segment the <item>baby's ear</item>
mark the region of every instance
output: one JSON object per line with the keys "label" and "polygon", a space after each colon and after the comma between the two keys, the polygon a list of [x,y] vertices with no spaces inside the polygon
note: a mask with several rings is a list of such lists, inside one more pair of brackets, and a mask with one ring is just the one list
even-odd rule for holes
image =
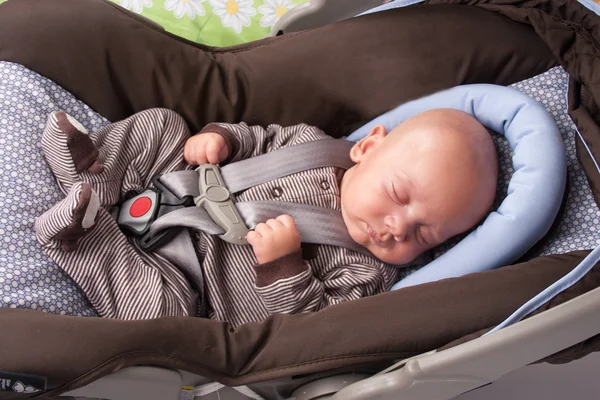
{"label": "baby's ear", "polygon": [[366,154],[380,145],[386,137],[387,133],[385,126],[381,125],[378,125],[373,128],[369,134],[355,144],[352,148],[350,152],[350,157],[355,163],[359,163]]}

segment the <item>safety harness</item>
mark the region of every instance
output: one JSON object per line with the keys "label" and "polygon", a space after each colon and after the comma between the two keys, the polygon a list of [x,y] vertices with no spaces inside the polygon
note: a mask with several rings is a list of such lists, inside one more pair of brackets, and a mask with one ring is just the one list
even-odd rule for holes
{"label": "safety harness", "polygon": [[153,186],[121,204],[113,213],[122,230],[134,237],[134,241],[140,249],[147,252],[154,251],[166,258],[180,268],[198,291],[202,302],[201,309],[205,309],[204,298],[204,280],[188,228],[219,236],[224,241],[239,245],[247,245],[246,234],[259,223],[283,214],[288,214],[294,218],[302,242],[343,247],[356,251],[370,254],[366,249],[353,241],[347,231],[340,212],[333,209],[296,203],[271,200],[263,201],[234,202],[233,194],[266,182],[311,169],[330,166],[348,170],[354,164],[349,156],[353,142],[336,139],[324,139],[287,147],[220,167],[212,164],[204,164],[193,170],[178,171],[156,176],[153,180]]}

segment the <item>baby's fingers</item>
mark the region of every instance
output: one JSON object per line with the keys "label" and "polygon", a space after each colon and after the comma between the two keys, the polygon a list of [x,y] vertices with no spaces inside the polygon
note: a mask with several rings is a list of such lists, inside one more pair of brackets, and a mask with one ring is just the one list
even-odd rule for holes
{"label": "baby's fingers", "polygon": [[278,221],[284,226],[287,228],[296,228],[296,225],[294,220],[291,216],[284,214],[279,216],[275,219]]}
{"label": "baby's fingers", "polygon": [[248,242],[251,246],[255,246],[258,245],[262,238],[262,237],[258,232],[254,231],[250,231],[249,233],[248,231],[247,238],[246,236]]}
{"label": "baby's fingers", "polygon": [[256,231],[262,237],[273,233],[273,231],[272,227],[265,223],[260,223],[255,227],[254,231]]}
{"label": "baby's fingers", "polygon": [[196,141],[192,138],[185,143],[184,150],[184,160],[189,164],[193,165],[196,163],[195,154]]}
{"label": "baby's fingers", "polygon": [[206,157],[208,161],[213,164],[217,164],[221,161],[220,158],[220,154],[224,143],[216,139],[214,139],[209,141],[206,147]]}
{"label": "baby's fingers", "polygon": [[280,221],[277,219],[270,219],[266,221],[266,225],[274,231],[275,233],[280,232],[285,228],[281,221]]}
{"label": "baby's fingers", "polygon": [[191,141],[188,150],[188,156],[186,156],[186,160],[189,164],[196,165],[204,164],[208,161],[205,154],[206,152],[206,141],[201,139],[200,137],[195,140]]}

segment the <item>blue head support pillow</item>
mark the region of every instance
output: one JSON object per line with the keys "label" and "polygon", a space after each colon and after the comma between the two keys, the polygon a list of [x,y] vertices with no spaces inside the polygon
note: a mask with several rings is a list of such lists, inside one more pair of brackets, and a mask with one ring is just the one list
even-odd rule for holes
{"label": "blue head support pillow", "polygon": [[566,185],[566,158],[562,139],[553,119],[543,107],[533,99],[512,88],[486,84],[475,84],[456,87],[406,103],[368,123],[349,136],[348,140],[358,141],[364,137],[377,125],[384,125],[389,132],[402,122],[424,111],[439,108],[450,108],[460,110],[473,116],[488,128],[505,136],[512,148],[514,172],[509,184],[507,196],[496,211],[492,212],[481,225],[450,250],[395,285],[395,289],[491,269],[512,263],[521,256],[548,232],[559,210]]}

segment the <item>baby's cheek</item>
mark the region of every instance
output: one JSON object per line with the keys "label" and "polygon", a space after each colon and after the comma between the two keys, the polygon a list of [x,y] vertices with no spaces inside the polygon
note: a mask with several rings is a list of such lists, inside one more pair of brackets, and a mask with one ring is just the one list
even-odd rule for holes
{"label": "baby's cheek", "polygon": [[356,227],[352,225],[352,226],[348,227],[348,232],[352,240],[358,244],[362,246],[368,247],[369,243],[369,237],[365,233],[361,231]]}

